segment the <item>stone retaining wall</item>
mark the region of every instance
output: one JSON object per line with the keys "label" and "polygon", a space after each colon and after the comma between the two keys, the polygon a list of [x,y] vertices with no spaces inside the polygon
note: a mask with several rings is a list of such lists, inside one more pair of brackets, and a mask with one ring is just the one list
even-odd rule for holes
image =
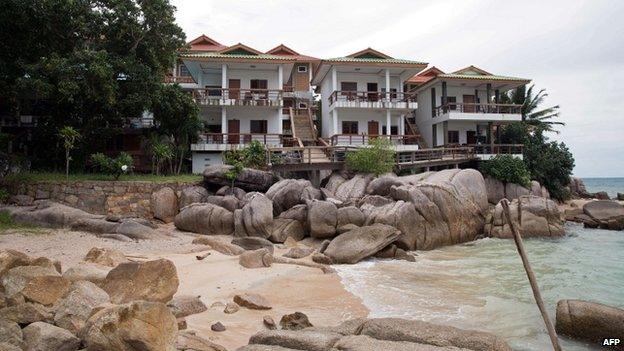
{"label": "stone retaining wall", "polygon": [[81,209],[94,214],[117,215],[124,217],[133,217],[152,218],[153,214],[150,202],[152,193],[164,187],[170,187],[179,195],[181,190],[189,186],[197,185],[199,182],[179,183],[181,182],[159,183],[140,181],[83,181],[79,182],[72,182],[68,185],[64,182],[26,182],[7,185],[12,195],[27,195],[36,200],[48,199]]}

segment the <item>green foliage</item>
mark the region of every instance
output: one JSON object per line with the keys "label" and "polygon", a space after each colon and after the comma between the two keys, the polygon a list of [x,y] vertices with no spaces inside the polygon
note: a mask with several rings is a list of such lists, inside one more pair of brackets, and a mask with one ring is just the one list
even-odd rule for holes
{"label": "green foliage", "polygon": [[77,142],[81,137],[80,133],[70,126],[65,126],[59,130],[58,137],[62,141],[65,151],[65,158],[66,162],[65,166],[66,170],[66,178],[69,174],[69,166],[71,158],[70,155],[70,151],[76,147]]}
{"label": "green foliage", "polygon": [[501,181],[504,183],[515,183],[526,187],[530,186],[531,175],[522,159],[509,155],[498,155],[493,158],[485,162],[481,162],[480,170],[481,172]]}
{"label": "green foliage", "polygon": [[564,143],[558,143],[554,141],[550,141],[540,132],[528,135],[524,150],[524,161],[531,174],[533,179],[538,181],[547,188],[553,198],[562,201],[570,197],[565,188],[569,183],[569,178],[572,173],[575,163],[574,158],[572,154]]}
{"label": "green foliage", "polygon": [[0,233],[10,230],[19,230],[21,234],[41,234],[45,232],[38,226],[31,224],[21,223],[17,223],[13,220],[8,212],[4,211],[0,211]]}
{"label": "green foliage", "polygon": [[501,144],[524,144],[526,141],[526,137],[528,134],[527,126],[521,122],[514,122],[507,125],[502,129],[501,134]]}
{"label": "green foliage", "polygon": [[123,174],[129,172],[133,169],[133,160],[132,156],[122,151],[117,157],[113,158],[107,156],[101,153],[92,154],[90,158],[92,163],[96,169],[103,173],[113,175],[116,181]]}
{"label": "green foliage", "polygon": [[392,171],[395,163],[395,153],[392,147],[391,141],[385,138],[380,137],[369,141],[369,146],[360,148],[356,151],[348,152],[346,156],[346,165],[348,169],[358,172],[367,173],[371,173],[378,175]]}
{"label": "green foliage", "polygon": [[554,127],[558,125],[563,127],[566,123],[552,121],[552,119],[559,117],[559,105],[544,108],[540,108],[540,106],[548,95],[543,88],[535,94],[533,90],[535,85],[528,86],[524,85],[513,90],[506,94],[501,95],[501,103],[510,103],[522,105],[521,109],[522,119],[523,123],[531,128],[552,132],[559,133]]}
{"label": "green foliage", "polygon": [[150,137],[149,144],[149,151],[152,156],[152,172],[159,176],[164,162],[171,161],[174,157],[174,153],[170,144],[168,141],[155,134]]}
{"label": "green foliage", "polygon": [[7,189],[3,188],[0,188],[0,203],[7,203],[9,199],[10,195]]}
{"label": "green foliage", "polygon": [[253,140],[250,144],[243,148],[227,150],[223,155],[223,159],[225,164],[236,166],[239,165],[246,168],[262,169],[266,169],[267,166],[266,161],[266,152],[263,144],[257,140]]}

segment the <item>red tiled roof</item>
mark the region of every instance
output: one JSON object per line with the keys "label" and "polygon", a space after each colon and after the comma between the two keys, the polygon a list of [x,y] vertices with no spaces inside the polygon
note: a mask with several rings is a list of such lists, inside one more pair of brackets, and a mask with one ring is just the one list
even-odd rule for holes
{"label": "red tiled roof", "polygon": [[299,54],[299,53],[283,44],[281,44],[266,52],[268,54],[283,56],[290,56],[294,57],[298,61],[304,61],[308,62],[313,61],[320,61],[320,59],[311,56],[303,55]]}
{"label": "red tiled roof", "polygon": [[408,79],[406,83],[414,83],[421,84],[425,83],[434,78],[438,75],[440,74],[444,74],[444,72],[433,65],[432,67],[422,71]]}
{"label": "red tiled roof", "polygon": [[190,51],[194,51],[211,52],[218,51],[222,50],[226,48],[226,46],[216,41],[205,35],[201,35],[187,44],[190,46]]}

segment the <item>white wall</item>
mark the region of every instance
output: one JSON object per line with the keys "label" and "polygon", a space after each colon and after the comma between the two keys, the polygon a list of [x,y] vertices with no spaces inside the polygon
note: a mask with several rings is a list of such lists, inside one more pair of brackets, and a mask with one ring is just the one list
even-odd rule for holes
{"label": "white wall", "polygon": [[192,172],[195,174],[199,174],[203,172],[207,166],[212,165],[218,165],[223,164],[222,156],[222,152],[192,152]]}
{"label": "white wall", "polygon": [[[337,113],[338,117],[338,134],[342,134],[342,121],[358,121],[358,134],[368,134],[368,122],[372,120],[379,122],[379,133],[383,133],[383,128],[386,124],[386,111],[379,111],[364,109],[339,109]],[[391,126],[399,127],[400,114],[398,113],[391,114]]]}

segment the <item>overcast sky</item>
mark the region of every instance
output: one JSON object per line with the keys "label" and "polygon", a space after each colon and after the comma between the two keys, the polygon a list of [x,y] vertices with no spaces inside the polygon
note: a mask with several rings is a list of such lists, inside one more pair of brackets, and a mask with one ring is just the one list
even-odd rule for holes
{"label": "overcast sky", "polygon": [[471,64],[497,74],[530,78],[537,87],[546,89],[549,94],[546,105],[561,105],[561,121],[566,123],[559,134],[551,137],[566,142],[576,158],[575,175],[586,177],[624,176],[624,0],[602,1],[523,1],[477,0],[345,1],[277,1],[171,0],[177,8],[177,21],[190,40],[204,33],[227,46],[240,42],[263,51],[282,43],[301,53],[321,58],[342,56],[370,47],[394,57],[428,62],[445,71],[453,71]]}

